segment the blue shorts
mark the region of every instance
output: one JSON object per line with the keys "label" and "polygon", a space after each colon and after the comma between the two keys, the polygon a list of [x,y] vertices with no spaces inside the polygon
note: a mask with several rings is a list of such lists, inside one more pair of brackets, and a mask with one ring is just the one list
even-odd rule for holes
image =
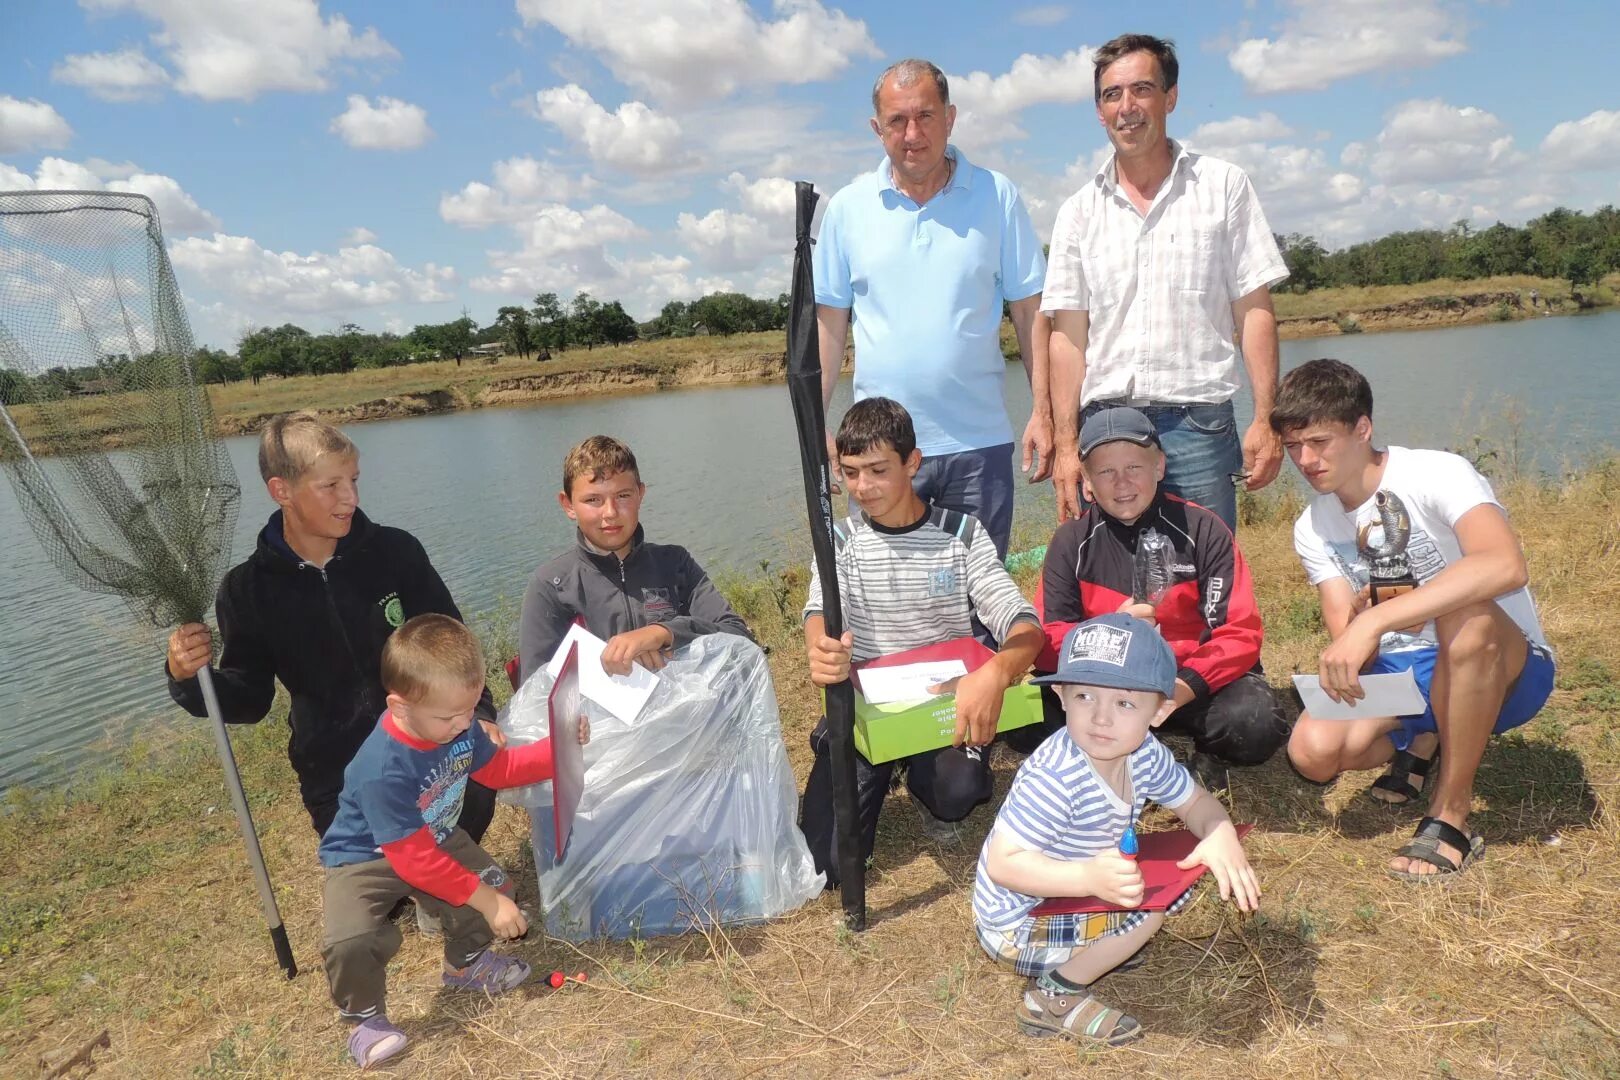
{"label": "blue shorts", "polygon": [[[1493,733],[1500,733],[1523,725],[1536,715],[1549,697],[1554,685],[1555,665],[1551,654],[1543,647],[1532,642],[1529,646],[1524,667],[1511,688],[1493,728]],[[1410,669],[1425,700],[1430,702],[1437,647],[1429,645],[1377,656],[1368,670],[1369,674],[1395,673]],[[1431,703],[1422,713],[1398,717],[1401,727],[1389,735],[1398,750],[1406,750],[1417,734],[1437,732],[1437,723]]]}

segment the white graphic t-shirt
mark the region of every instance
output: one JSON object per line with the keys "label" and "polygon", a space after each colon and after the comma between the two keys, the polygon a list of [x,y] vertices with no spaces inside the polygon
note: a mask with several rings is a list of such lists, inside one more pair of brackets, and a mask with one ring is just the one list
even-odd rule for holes
{"label": "white graphic t-shirt", "polygon": [[[1397,495],[1408,512],[1412,528],[1405,553],[1413,576],[1421,586],[1462,556],[1455,532],[1456,521],[1480,504],[1500,505],[1488,481],[1464,458],[1450,453],[1390,446],[1380,489]],[[1381,532],[1379,511],[1371,497],[1352,512],[1346,512],[1335,494],[1316,495],[1296,522],[1293,542],[1313,586],[1341,575],[1358,591],[1368,586],[1368,564],[1358,549],[1357,534],[1363,524],[1372,524],[1368,541],[1378,544]],[[1529,589],[1522,587],[1495,600],[1532,643],[1547,646]],[[1385,634],[1380,646],[1381,653],[1437,643],[1432,621],[1416,636],[1398,631]]]}

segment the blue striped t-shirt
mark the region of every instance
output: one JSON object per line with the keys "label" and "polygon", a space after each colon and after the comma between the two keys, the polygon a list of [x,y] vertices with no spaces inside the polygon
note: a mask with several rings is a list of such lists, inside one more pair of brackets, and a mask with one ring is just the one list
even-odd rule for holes
{"label": "blue striped t-shirt", "polygon": [[[1116,845],[1132,817],[1132,807],[1097,775],[1087,755],[1064,730],[1055,731],[1021,766],[986,841],[977,866],[973,903],[976,924],[989,930],[1005,930],[1016,926],[1042,899],[1005,888],[992,881],[987,870],[990,841],[1003,831],[1017,846],[1063,860],[1078,860],[1092,857]],[[1148,800],[1173,810],[1185,804],[1198,791],[1189,773],[1150,732],[1126,761],[1137,818]]]}

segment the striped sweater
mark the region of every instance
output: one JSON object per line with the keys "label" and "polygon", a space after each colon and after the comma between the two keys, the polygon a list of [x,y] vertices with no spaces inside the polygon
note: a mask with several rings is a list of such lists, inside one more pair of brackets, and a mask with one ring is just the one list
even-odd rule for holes
{"label": "striped sweater", "polygon": [[[972,616],[976,615],[998,642],[1004,641],[1014,624],[1022,620],[1040,625],[1033,607],[1025,600],[999,560],[992,540],[975,518],[956,511],[933,507],[917,522],[897,529],[876,524],[863,514],[835,524],[835,556],[846,629],[853,632],[853,662],[860,663],[872,658],[972,635]],[[813,566],[804,618],[822,613],[822,593],[818,570]]]}

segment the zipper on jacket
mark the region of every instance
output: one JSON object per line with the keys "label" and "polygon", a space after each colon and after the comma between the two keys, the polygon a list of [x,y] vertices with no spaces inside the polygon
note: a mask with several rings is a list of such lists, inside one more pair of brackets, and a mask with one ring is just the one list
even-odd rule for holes
{"label": "zipper on jacket", "polygon": [[624,605],[628,622],[633,629],[640,629],[636,622],[628,594],[628,587],[625,563],[622,558],[619,562],[619,573],[621,584],[621,595],[624,601]]}
{"label": "zipper on jacket", "polygon": [[361,667],[341,617],[326,569],[307,562],[302,565],[318,570],[323,585],[323,589],[331,616],[356,674],[364,702],[371,712],[378,712],[370,694],[369,680]]}

